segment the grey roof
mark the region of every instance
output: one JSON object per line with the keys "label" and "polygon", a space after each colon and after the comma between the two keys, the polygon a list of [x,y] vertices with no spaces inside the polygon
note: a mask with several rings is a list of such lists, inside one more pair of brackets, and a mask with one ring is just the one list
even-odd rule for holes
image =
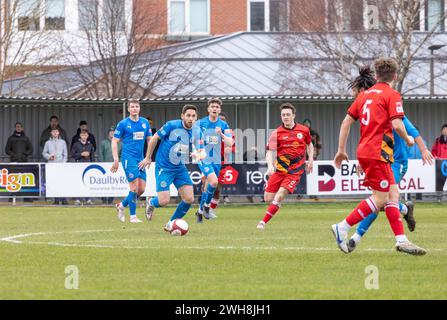
{"label": "grey roof", "polygon": [[[241,32],[222,36],[213,37],[166,47],[145,53],[141,58],[140,65],[133,70],[133,79],[137,78],[138,71],[149,61],[153,64],[149,68],[142,83],[151,79],[151,68],[156,68],[155,56],[161,59],[172,59],[172,66],[166,71],[171,75],[158,83],[152,93],[159,97],[167,97],[176,85],[176,79],[186,72],[192,72],[199,75],[196,80],[176,92],[174,97],[203,96],[237,97],[254,96],[322,96],[326,97],[347,95],[347,80],[341,78],[333,69],[332,60],[326,57],[312,38],[313,34],[295,33],[260,33]],[[79,77],[79,73],[73,70],[57,72],[5,82],[2,94],[6,95],[12,93],[17,96],[42,97],[64,97],[81,87],[83,83]],[[408,96],[429,95],[429,76],[430,54],[428,49],[421,49],[415,57],[415,63],[405,82],[403,93]],[[370,64],[377,56],[377,48],[387,48],[387,37],[380,33],[369,33],[362,44],[355,40],[366,35],[358,33],[347,33],[346,38],[352,50],[362,52],[358,60]],[[436,65],[436,94],[447,95],[447,63],[446,48],[437,52]],[[447,34],[441,33],[435,35],[426,46],[435,43],[447,44]],[[412,41],[416,47],[425,33],[414,33]],[[336,34],[326,34],[328,43],[335,41]],[[353,78],[357,71],[354,67],[348,72]],[[284,46],[283,43],[292,43],[294,46]],[[296,47],[292,52],[290,47]]]}

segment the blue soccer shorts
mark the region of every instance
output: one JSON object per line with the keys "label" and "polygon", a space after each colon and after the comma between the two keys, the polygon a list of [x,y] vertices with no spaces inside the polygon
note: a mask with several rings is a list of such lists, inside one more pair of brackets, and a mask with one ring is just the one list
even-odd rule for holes
{"label": "blue soccer shorts", "polygon": [[139,178],[145,181],[146,181],[146,173],[145,169],[141,170],[140,170],[138,166],[140,161],[133,159],[123,159],[122,162],[123,167],[126,175],[126,177],[129,183]]}
{"label": "blue soccer shorts", "polygon": [[185,185],[193,185],[192,181],[188,172],[187,168],[182,165],[180,169],[176,170],[161,168],[157,165],[155,166],[156,188],[156,192],[170,191],[170,185],[173,183],[176,188],[178,189]]}

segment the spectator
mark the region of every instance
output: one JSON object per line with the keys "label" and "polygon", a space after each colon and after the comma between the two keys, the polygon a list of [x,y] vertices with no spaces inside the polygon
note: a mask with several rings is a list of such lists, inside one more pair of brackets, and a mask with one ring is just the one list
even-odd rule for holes
{"label": "spectator", "polygon": [[[148,120],[151,128],[152,136],[154,136],[157,131],[157,130],[153,125],[153,121],[151,117],[149,115],[146,119]],[[151,159],[154,163],[157,151],[159,147],[161,141],[158,141],[153,153],[151,157]],[[147,150],[147,141],[145,141],[143,154],[145,155]]]}
{"label": "spectator", "polygon": [[5,149],[6,154],[10,156],[10,162],[28,162],[28,157],[33,153],[33,147],[31,143],[29,138],[25,135],[23,126],[21,122],[16,122],[15,126],[15,130],[12,135],[8,138],[7,143]]}
{"label": "spectator", "polygon": [[[108,137],[101,142],[99,153],[99,161],[102,162],[113,162],[113,158],[111,146],[111,142],[114,135],[115,127],[112,126],[108,131]],[[112,204],[114,199],[115,198],[111,197],[105,198],[107,197],[103,198],[102,199],[103,204]],[[121,143],[118,143],[118,154],[120,158],[122,146]]]}
{"label": "spectator", "polygon": [[[71,150],[71,155],[72,159],[76,162],[94,162],[94,148],[92,143],[88,139],[89,135],[88,131],[84,129],[80,131],[79,137],[80,137],[79,141],[75,142]],[[92,202],[90,198],[82,198],[75,201],[76,206],[77,205],[85,204],[92,205]]]}
{"label": "spectator", "polygon": [[307,126],[310,130],[310,134],[312,139],[312,143],[314,147],[314,159],[315,161],[320,154],[320,151],[322,147],[320,136],[316,131],[311,128],[311,120],[309,119],[304,119],[303,121],[303,125]]}
{"label": "spectator", "polygon": [[57,116],[54,115],[50,117],[50,123],[49,125],[41,134],[39,145],[43,150],[44,146],[48,140],[52,137],[51,130],[57,128],[59,133],[59,137],[65,141],[67,147],[68,145],[68,141],[66,133],[64,129],[60,127],[59,122],[59,120]]}
{"label": "spectator", "polygon": [[447,124],[444,124],[441,130],[441,136],[436,139],[434,144],[432,148],[432,153],[435,158],[440,159],[447,159]]}
{"label": "spectator", "polygon": [[[42,154],[43,158],[49,163],[58,163],[67,162],[68,158],[67,147],[66,141],[61,138],[59,130],[56,126],[50,130],[51,137],[45,142]],[[64,205],[68,204],[68,203],[66,198],[55,198],[53,204],[58,205],[60,200]]]}
{"label": "spectator", "polygon": [[[84,130],[88,131],[88,125],[86,121],[85,120],[81,120],[79,124],[79,129],[78,127],[77,132],[72,138],[70,148],[70,152],[72,151],[74,144],[80,140],[80,133],[83,129]],[[96,140],[94,136],[90,131],[88,134],[88,140],[93,147],[93,151],[96,152],[97,147],[96,142]]]}
{"label": "spectator", "polygon": [[244,153],[243,158],[244,162],[254,163],[260,160],[259,156],[259,152],[256,146],[254,146],[249,150],[248,150]]}

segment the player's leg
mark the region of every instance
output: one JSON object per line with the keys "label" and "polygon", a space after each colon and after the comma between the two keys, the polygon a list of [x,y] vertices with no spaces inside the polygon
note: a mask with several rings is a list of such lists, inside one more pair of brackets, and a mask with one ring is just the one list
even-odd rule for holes
{"label": "player's leg", "polygon": [[214,212],[213,213],[215,216],[215,211],[218,206],[220,198],[220,194],[222,186],[220,183],[219,183],[215,191],[212,199],[210,205],[210,212]]}
{"label": "player's leg", "polygon": [[122,164],[129,184],[129,192],[126,198],[124,198],[121,202],[116,204],[116,209],[118,214],[118,218],[121,222],[125,222],[125,218],[124,209],[129,206],[130,213],[130,217],[135,216],[136,212],[136,200],[138,184],[137,185],[137,180],[139,173],[138,164],[130,160],[123,160]]}
{"label": "player's leg", "polygon": [[147,204],[145,214],[147,220],[150,221],[156,208],[162,207],[167,205],[170,201],[170,185],[173,183],[176,173],[172,171],[166,171],[162,168],[161,168],[156,165],[155,170],[156,188],[157,196],[150,198]]}
{"label": "player's leg", "polygon": [[[412,201],[407,201],[405,204],[399,201],[398,203],[399,207],[399,210],[403,216],[406,221],[409,230],[412,232],[415,230],[416,222],[414,216],[414,205]],[[403,162],[393,162],[392,168],[395,179],[398,185],[401,180],[405,175],[407,171],[408,167],[408,160]]]}
{"label": "player's leg", "polygon": [[178,205],[176,209],[171,217],[169,222],[165,226],[165,231],[171,231],[171,222],[176,219],[180,219],[184,217],[194,202],[193,185],[187,170],[183,170],[185,171],[177,174],[174,180],[174,184],[176,187],[182,200]]}
{"label": "player's leg", "polygon": [[392,230],[395,236],[396,242],[396,247],[397,251],[399,251],[414,255],[424,255],[426,252],[426,250],[415,245],[410,242],[405,235],[404,228],[402,222],[398,204],[399,194],[397,184],[391,184],[389,192],[389,202],[386,204],[385,209],[386,215]]}
{"label": "player's leg", "polygon": [[[280,188],[274,196],[272,201],[270,203],[263,218],[258,224],[257,228],[261,230],[263,230],[264,229],[266,224],[276,215],[279,210],[281,206],[282,201],[286,198],[290,191],[283,187],[280,187]],[[270,199],[272,195],[268,195],[266,198]]]}
{"label": "player's leg", "polygon": [[199,208],[199,214],[201,214],[207,219],[211,218],[209,214],[210,204],[213,196],[218,184],[218,174],[220,170],[220,166],[218,166],[211,164],[203,165],[199,166],[203,173],[206,178],[206,188],[202,195],[201,202]]}

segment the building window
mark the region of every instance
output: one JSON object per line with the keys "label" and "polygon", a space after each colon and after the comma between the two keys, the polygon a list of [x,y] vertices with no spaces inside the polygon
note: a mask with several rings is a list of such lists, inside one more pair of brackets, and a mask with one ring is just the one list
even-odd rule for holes
{"label": "building window", "polygon": [[40,0],[23,0],[18,3],[17,11],[18,21],[18,29],[21,31],[35,31],[40,30]]}
{"label": "building window", "polygon": [[78,24],[80,30],[96,30],[98,26],[98,0],[78,0]]}
{"label": "building window", "polygon": [[270,15],[270,31],[288,31],[288,13],[289,7],[288,0],[270,0],[270,9],[269,7]]}
{"label": "building window", "polygon": [[125,31],[125,4],[124,0],[103,0],[104,14],[104,20],[106,28],[110,30],[121,31]]}
{"label": "building window", "polygon": [[168,0],[169,34],[209,34],[209,16],[210,6],[209,0]]}
{"label": "building window", "polygon": [[265,31],[266,29],[266,14],[265,1],[257,1],[251,0],[249,4],[250,12],[250,19],[249,21],[250,31]]}
{"label": "building window", "polygon": [[47,0],[45,22],[45,30],[65,30],[65,0]]}
{"label": "building window", "polygon": [[364,31],[364,0],[327,0],[327,22],[329,31]]}
{"label": "building window", "polygon": [[432,31],[434,28],[436,32],[445,32],[445,21],[444,17],[445,5],[444,0],[425,0],[425,31]]}

